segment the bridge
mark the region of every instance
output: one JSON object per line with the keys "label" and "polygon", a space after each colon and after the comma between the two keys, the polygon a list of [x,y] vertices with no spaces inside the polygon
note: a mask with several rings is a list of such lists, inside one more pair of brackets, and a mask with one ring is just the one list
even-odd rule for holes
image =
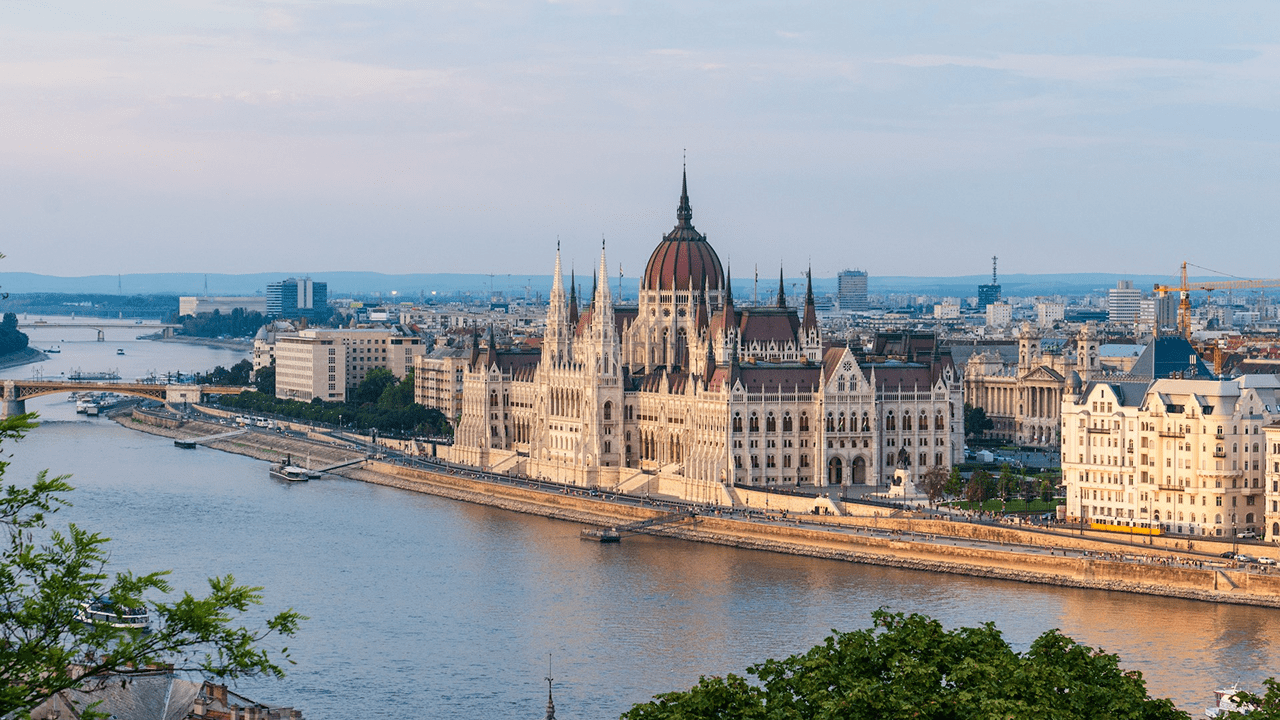
{"label": "bridge", "polygon": [[18,329],[60,328],[83,328],[97,330],[97,342],[105,342],[105,329],[120,329],[131,328],[162,332],[164,337],[173,337],[173,331],[183,327],[182,325],[161,323],[142,323],[117,321],[95,320],[79,320],[47,322],[39,320],[28,322],[19,322]]}
{"label": "bridge", "polygon": [[136,396],[168,403],[196,403],[213,394],[238,394],[253,388],[186,384],[128,383],[104,381],[39,380],[4,380],[0,397],[0,418],[26,413],[25,400],[41,396],[69,392],[113,393]]}
{"label": "bridge", "polygon": [[174,439],[175,446],[180,448],[193,449],[198,445],[218,440],[246,434],[250,431],[246,428],[242,428],[237,430],[201,437],[186,439]]}

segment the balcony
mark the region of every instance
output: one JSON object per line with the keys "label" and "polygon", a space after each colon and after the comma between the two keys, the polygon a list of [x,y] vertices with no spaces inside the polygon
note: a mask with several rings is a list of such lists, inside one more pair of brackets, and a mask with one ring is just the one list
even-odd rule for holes
{"label": "balcony", "polygon": [[1225,450],[1219,449],[1213,452],[1212,454],[1214,458],[1225,458],[1226,454]]}
{"label": "balcony", "polygon": [[1159,431],[1158,434],[1160,437],[1169,438],[1185,438],[1185,433],[1181,432],[1173,431]]}
{"label": "balcony", "polygon": [[1185,486],[1179,485],[1173,485],[1161,483],[1157,485],[1158,490],[1163,491],[1183,492],[1189,489]]}
{"label": "balcony", "polygon": [[1110,434],[1111,430],[1107,428],[1088,427],[1086,429],[1088,434]]}

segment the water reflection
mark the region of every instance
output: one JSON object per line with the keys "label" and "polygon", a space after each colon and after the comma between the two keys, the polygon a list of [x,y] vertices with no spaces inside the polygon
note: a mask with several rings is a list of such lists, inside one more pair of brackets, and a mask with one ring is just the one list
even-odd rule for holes
{"label": "water reflection", "polygon": [[403,716],[501,718],[536,716],[545,702],[546,654],[554,654],[558,706],[565,717],[608,718],[657,692],[688,687],[702,674],[740,672],[751,663],[806,650],[832,631],[867,627],[874,608],[930,613],[951,627],[993,621],[1019,650],[1050,627],[1122,656],[1124,666],[1144,672],[1154,693],[1171,696],[1185,708],[1203,708],[1213,687],[1236,679],[1253,686],[1278,663],[1266,630],[1276,611],[921,573],[643,537],[612,545],[581,542],[575,525],[344,480],[289,484],[269,481],[264,463],[205,449],[186,451],[104,421],[77,421],[50,399],[40,411],[69,421],[48,423],[17,447],[9,478],[30,477],[39,467],[74,473],[75,505],[62,517],[113,536],[113,563],[141,570],[174,568],[174,587],[199,589],[208,575],[233,572],[240,581],[267,586],[267,609],[291,606],[312,617],[291,647],[298,664],[284,682],[243,682],[249,696],[302,708],[309,719]]}

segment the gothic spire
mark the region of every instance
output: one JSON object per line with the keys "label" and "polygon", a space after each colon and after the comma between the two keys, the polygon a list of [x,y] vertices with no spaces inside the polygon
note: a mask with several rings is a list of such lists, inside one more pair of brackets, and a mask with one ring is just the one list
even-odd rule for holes
{"label": "gothic spire", "polygon": [[785,287],[782,269],[780,265],[779,286],[778,285],[777,305],[778,308],[786,308],[786,300]]}
{"label": "gothic spire", "polygon": [[555,720],[555,708],[552,693],[552,685],[553,679],[550,672],[550,655],[549,658],[549,669],[548,676],[545,678],[548,683],[548,698],[546,710],[545,720]]}
{"label": "gothic spire", "polygon": [[678,227],[687,227],[691,226],[692,212],[687,190],[687,171],[682,169],[682,192],[680,201],[680,205],[677,212]]}
{"label": "gothic spire", "polygon": [[818,328],[816,317],[816,307],[812,287],[811,267],[807,273],[807,285],[802,329],[807,332],[811,331],[816,332]]}
{"label": "gothic spire", "polygon": [[498,355],[496,345],[496,340],[494,330],[491,324],[489,330],[488,348],[486,358],[486,370],[492,368],[498,361]]}
{"label": "gothic spire", "polygon": [[576,329],[579,319],[579,311],[576,288],[576,279],[574,271],[571,268],[571,275],[568,318],[571,332]]}

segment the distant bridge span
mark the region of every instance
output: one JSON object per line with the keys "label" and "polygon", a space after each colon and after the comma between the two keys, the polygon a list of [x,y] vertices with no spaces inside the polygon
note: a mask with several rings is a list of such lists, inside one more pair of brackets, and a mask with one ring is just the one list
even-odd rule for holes
{"label": "distant bridge span", "polygon": [[25,413],[25,401],[31,398],[67,392],[107,392],[142,397],[168,403],[199,402],[211,394],[238,394],[252,388],[188,384],[127,383],[104,381],[34,380],[5,380],[3,384],[3,393],[0,397],[0,418]]}
{"label": "distant bridge span", "polygon": [[42,321],[22,322],[18,325],[19,329],[58,328],[75,328],[92,329],[97,331],[97,341],[105,342],[105,329],[145,328],[153,331],[158,330],[166,338],[173,337],[174,330],[183,327],[182,325],[159,323],[146,324],[103,321],[97,321],[90,319],[81,321],[68,321],[46,322]]}

